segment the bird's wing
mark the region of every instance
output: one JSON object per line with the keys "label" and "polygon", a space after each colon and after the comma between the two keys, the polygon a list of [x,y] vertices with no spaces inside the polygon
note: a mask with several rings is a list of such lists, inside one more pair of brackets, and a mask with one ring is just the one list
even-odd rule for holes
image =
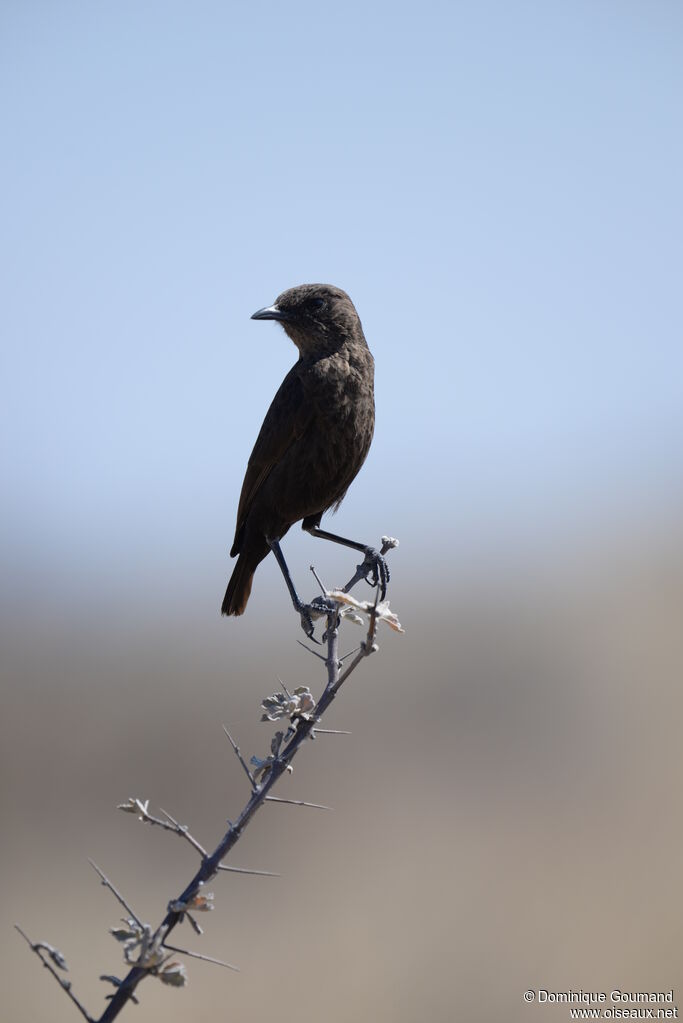
{"label": "bird's wing", "polygon": [[250,508],[257,493],[272,469],[282,458],[291,445],[303,435],[311,420],[313,409],[307,401],[296,364],[283,380],[268,410],[249,460],[241,492],[238,509],[235,537],[231,557],[238,553],[239,538]]}

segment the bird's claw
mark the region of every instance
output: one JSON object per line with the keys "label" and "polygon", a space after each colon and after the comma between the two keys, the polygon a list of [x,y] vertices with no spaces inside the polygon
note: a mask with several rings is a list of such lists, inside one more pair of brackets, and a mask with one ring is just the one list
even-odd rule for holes
{"label": "bird's claw", "polygon": [[317,617],[328,616],[337,611],[337,605],[335,601],[324,596],[316,596],[308,607]]}
{"label": "bird's claw", "polygon": [[333,614],[337,611],[337,606],[335,602],[323,596],[319,596],[314,598],[310,604],[303,604],[299,607],[302,628],[309,639],[318,642],[314,636],[314,621],[323,616],[327,617]]}
{"label": "bird's claw", "polygon": [[365,557],[362,565],[357,566],[363,573],[366,582],[373,587],[379,587],[379,594],[380,600],[384,600],[386,596],[387,585],[390,580],[390,571],[387,563],[383,555],[373,548],[369,547],[365,549]]}
{"label": "bird's claw", "polygon": [[314,624],[308,605],[302,605],[299,610],[300,614],[301,626],[308,638],[316,642],[314,635]]}

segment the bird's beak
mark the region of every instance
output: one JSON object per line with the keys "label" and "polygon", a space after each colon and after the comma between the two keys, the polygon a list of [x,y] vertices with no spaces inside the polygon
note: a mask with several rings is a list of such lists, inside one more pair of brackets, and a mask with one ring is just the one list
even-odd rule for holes
{"label": "bird's beak", "polygon": [[284,311],[280,310],[276,303],[274,305],[260,309],[253,314],[252,313],[251,319],[258,320],[270,320],[283,321],[289,318]]}

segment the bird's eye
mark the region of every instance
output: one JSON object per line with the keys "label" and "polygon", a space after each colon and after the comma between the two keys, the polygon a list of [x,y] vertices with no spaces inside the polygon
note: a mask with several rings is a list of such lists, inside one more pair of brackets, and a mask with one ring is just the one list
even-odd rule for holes
{"label": "bird's eye", "polygon": [[319,297],[311,300],[310,303],[310,307],[313,309],[319,310],[325,307],[325,300]]}

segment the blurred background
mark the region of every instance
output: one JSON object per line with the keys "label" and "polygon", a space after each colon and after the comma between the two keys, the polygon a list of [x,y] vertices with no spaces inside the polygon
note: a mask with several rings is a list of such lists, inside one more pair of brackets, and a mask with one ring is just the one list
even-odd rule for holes
{"label": "blurred background", "polygon": [[[683,9],[674,2],[361,3],[47,3],[4,0],[0,12],[2,368],[2,721],[3,1017],[14,1022],[74,1020],[75,1011],[11,928],[13,921],[64,951],[77,993],[97,1016],[108,989],[97,976],[124,973],[119,948],[107,932],[122,913],[86,863],[90,856],[154,925],[197,866],[189,846],[114,810],[131,794],[168,809],[210,847],[246,799],[244,779],[219,727],[225,722],[247,753],[266,753],[274,726],[259,724],[260,700],[284,682],[322,687],[320,664],[296,645],[300,631],[273,559],[262,564],[245,618],[220,620],[242,472],[265,411],[296,352],[279,327],[248,319],[289,285],[331,281],[352,294],[377,363],[377,431],[370,457],[330,528],[375,544],[383,533],[398,536],[390,596],[407,634],[387,633],[332,709],[327,726],[353,731],[307,746],[278,794],[332,805],[333,813],[269,805],[249,827],[231,862],[282,873],[281,879],[221,876],[204,938],[176,931],[177,943],[241,965],[239,975],[189,960],[189,986],[179,993],[150,980],[140,988],[139,1020],[320,1020],[567,1020],[566,1008],[523,1003],[526,988],[683,992],[682,602],[683,598],[683,367],[681,290]],[[355,557],[293,530],[283,545],[299,587],[312,597],[311,560],[329,586],[349,578]],[[356,646],[360,632],[347,623],[341,647]]]}

